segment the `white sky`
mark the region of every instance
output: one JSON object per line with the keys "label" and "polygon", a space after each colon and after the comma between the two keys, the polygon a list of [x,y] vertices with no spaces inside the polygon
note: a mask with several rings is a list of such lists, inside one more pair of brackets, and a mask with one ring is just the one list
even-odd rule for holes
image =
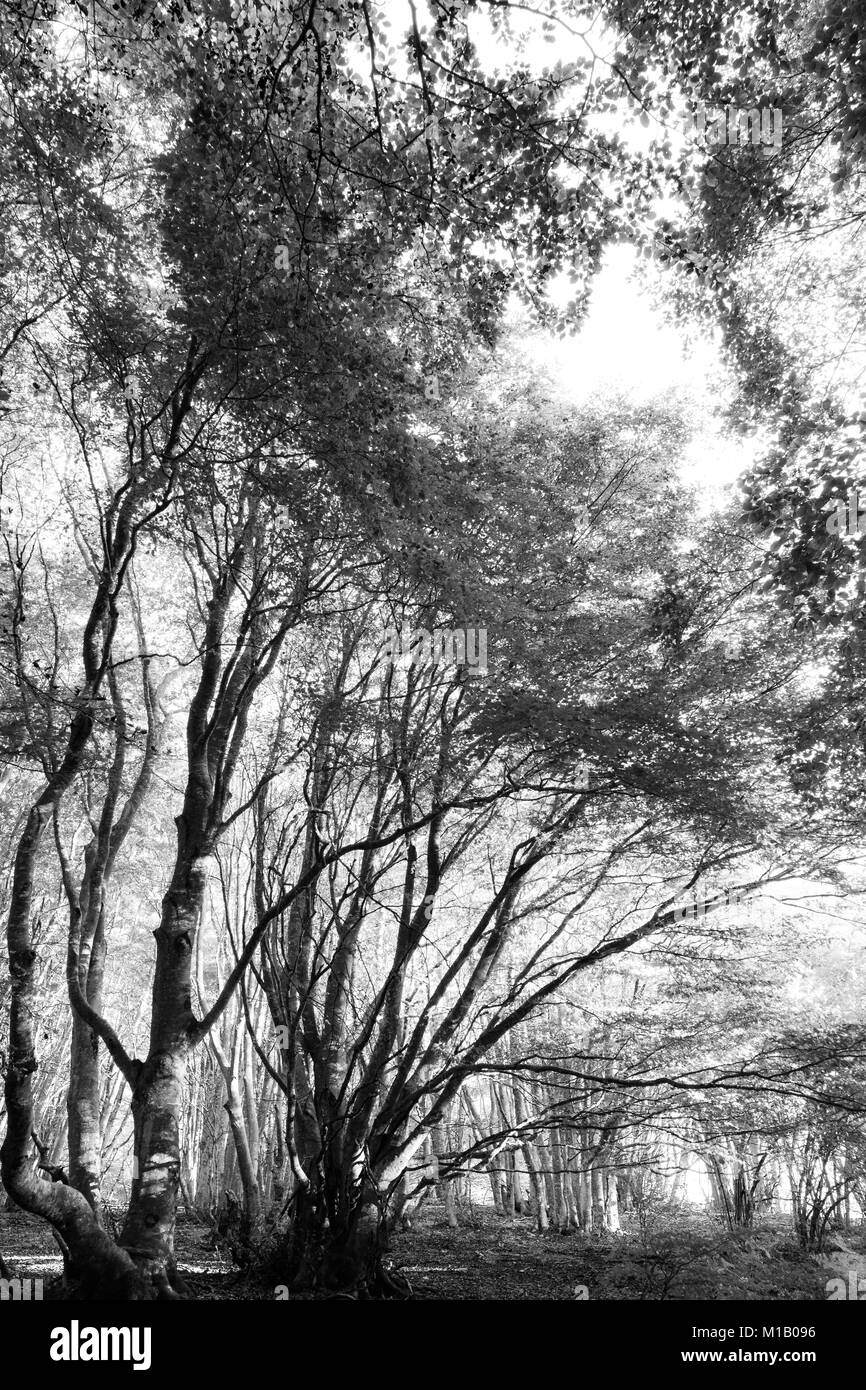
{"label": "white sky", "polygon": [[[709,512],[724,501],[729,488],[750,461],[744,442],[725,439],[713,412],[730,389],[721,366],[718,345],[709,338],[686,345],[685,329],[665,320],[633,277],[637,254],[629,246],[611,246],[606,253],[603,268],[594,284],[588,314],[575,338],[539,340],[538,336],[525,339],[525,351],[542,364],[566,398],[578,404],[605,394],[618,394],[640,403],[670,391],[685,392],[699,403],[699,413],[707,426],[694,439],[683,464],[684,482],[699,488],[701,510]],[[482,60],[492,68],[515,63],[540,73],[553,64],[584,60],[593,53],[604,59],[616,49],[615,35],[598,24],[572,35],[557,24],[553,43],[543,37],[539,15],[512,13],[512,27],[517,39],[509,45],[494,36],[488,13],[476,10],[467,14],[467,26]],[[408,29],[412,20],[408,0],[381,0],[376,8],[390,19],[393,36]],[[660,132],[644,128],[626,108],[618,119],[630,142],[641,145]],[[575,291],[564,275],[561,284],[551,286],[551,300],[564,306]],[[425,0],[416,0],[416,12],[422,33],[430,21]]]}
{"label": "white sky", "polygon": [[[593,286],[588,314],[574,339],[534,338],[526,339],[526,349],[545,369],[566,398],[579,404],[610,394],[630,398],[638,405],[671,391],[683,392],[695,400],[705,427],[693,439],[682,464],[684,482],[699,489],[701,510],[707,512],[722,504],[736,478],[751,461],[748,444],[724,437],[715,411],[731,389],[716,341],[708,336],[687,345],[685,330],[664,317],[632,275],[638,257],[630,246],[611,246],[605,254],[604,265]],[[563,287],[563,302],[573,293],[573,287]]]}

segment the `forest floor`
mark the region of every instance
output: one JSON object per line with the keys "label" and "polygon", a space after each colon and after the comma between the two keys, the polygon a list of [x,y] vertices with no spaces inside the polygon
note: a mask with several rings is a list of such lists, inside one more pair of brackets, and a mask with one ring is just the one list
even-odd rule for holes
{"label": "forest floor", "polygon": [[[732,1234],[693,1214],[646,1227],[600,1237],[537,1231],[530,1217],[503,1218],[484,1208],[462,1209],[458,1229],[449,1228],[440,1208],[430,1207],[409,1228],[394,1233],[386,1262],[389,1269],[408,1280],[415,1298],[446,1300],[698,1300],[811,1301],[827,1299],[827,1280],[852,1272],[866,1273],[866,1229],[830,1238],[821,1257],[805,1253],[794,1241],[787,1226],[779,1222]],[[206,1224],[180,1219],[177,1234],[179,1269],[199,1300],[271,1300],[276,1294],[239,1272]],[[61,1258],[47,1226],[23,1213],[0,1211],[0,1252],[15,1277],[42,1278],[46,1287],[61,1272]]]}
{"label": "forest floor", "polygon": [[800,1249],[787,1229],[768,1227],[732,1234],[694,1216],[658,1224],[655,1229],[630,1228],[626,1218],[622,1234],[590,1237],[574,1233],[538,1232],[530,1218],[506,1219],[487,1211],[462,1220],[456,1231],[435,1217],[393,1237],[390,1258],[419,1295],[441,1299],[500,1300],[735,1300],[788,1301],[825,1299],[827,1279],[841,1271],[836,1261],[865,1261],[866,1239],[856,1236],[845,1239],[846,1250],[817,1258]]}

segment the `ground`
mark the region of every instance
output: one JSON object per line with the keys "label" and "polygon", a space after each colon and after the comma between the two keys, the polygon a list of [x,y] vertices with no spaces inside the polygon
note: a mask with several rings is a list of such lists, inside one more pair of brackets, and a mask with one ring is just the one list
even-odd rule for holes
{"label": "ground", "polygon": [[[410,1227],[393,1234],[386,1262],[391,1272],[403,1275],[416,1298],[459,1300],[703,1300],[810,1301],[827,1299],[827,1279],[866,1269],[866,1232],[833,1236],[821,1258],[800,1251],[783,1221],[772,1222],[755,1230],[730,1235],[705,1218],[691,1213],[642,1227],[635,1221],[619,1236],[587,1237],[579,1234],[537,1233],[530,1218],[503,1219],[483,1207],[463,1208],[458,1229],[448,1228],[441,1208],[429,1207]],[[178,1259],[182,1275],[200,1300],[266,1300],[275,1298],[275,1290],[252,1281],[236,1268],[209,1228],[197,1221],[178,1221]],[[14,1276],[44,1279],[46,1298],[51,1296],[49,1282],[59,1274],[62,1262],[47,1226],[19,1212],[0,1212],[0,1251]]]}
{"label": "ground", "polygon": [[820,1261],[800,1251],[787,1232],[772,1228],[732,1236],[698,1220],[597,1238],[554,1232],[538,1233],[529,1219],[504,1220],[487,1211],[476,1212],[455,1231],[432,1215],[412,1230],[395,1234],[390,1255],[395,1268],[403,1272],[419,1295],[436,1298],[502,1300],[661,1300],[705,1299],[806,1300],[825,1299],[828,1271]]}

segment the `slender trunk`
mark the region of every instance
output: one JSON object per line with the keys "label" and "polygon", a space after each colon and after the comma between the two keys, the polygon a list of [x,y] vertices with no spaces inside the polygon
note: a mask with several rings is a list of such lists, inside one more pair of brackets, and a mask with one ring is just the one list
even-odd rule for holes
{"label": "slender trunk", "polygon": [[256,1092],[256,1080],[253,1043],[252,1039],[245,1031],[244,1036],[244,1081],[243,1092],[244,1114],[252,1172],[256,1183],[259,1163],[260,1131]]}
{"label": "slender trunk", "polygon": [[592,1231],[592,1204],[590,1180],[585,1168],[575,1172],[573,1176],[574,1193],[578,1211],[580,1228],[585,1231]]}
{"label": "slender trunk", "polygon": [[[70,1079],[67,1098],[69,1175],[72,1185],[84,1195],[102,1225],[102,1136],[99,1038],[95,1031],[73,1012],[70,1054]],[[101,1016],[106,947],[103,914],[100,909],[91,947],[79,960],[79,983],[90,1007]]]}
{"label": "slender trunk", "polygon": [[557,1201],[556,1218],[558,1229],[564,1231],[576,1228],[579,1224],[576,1205],[573,1192],[565,1144],[562,1132],[558,1127],[552,1131],[553,1142],[552,1146],[553,1162],[556,1172],[556,1183]]}
{"label": "slender trunk", "polygon": [[592,1165],[590,1176],[591,1202],[591,1230],[596,1231],[606,1230],[604,1172],[597,1159]]}
{"label": "slender trunk", "polygon": [[87,1200],[101,1225],[102,1140],[99,1101],[99,1087],[100,1077],[98,1039],[93,1030],[76,1015],[73,1019],[71,1040],[69,1085],[67,1095],[68,1139],[68,1164],[71,1183]]}
{"label": "slender trunk", "polygon": [[[549,1227],[549,1217],[547,1207],[547,1196],[539,1153],[535,1144],[530,1138],[523,1140],[521,1147],[528,1175],[538,1231],[546,1231]],[[525,1124],[527,1117],[523,1095],[519,1084],[512,1087],[515,1119],[518,1125]]]}
{"label": "slender trunk", "polygon": [[615,1173],[609,1172],[605,1176],[605,1192],[606,1196],[605,1209],[605,1225],[607,1230],[617,1234],[620,1230],[619,1205],[617,1181]]}
{"label": "slender trunk", "polygon": [[248,1228],[254,1227],[260,1216],[261,1203],[255,1163],[249,1139],[239,1087],[235,1078],[227,1079],[228,1098],[225,1106],[228,1116],[233,1139],[239,1174],[244,1197],[244,1206],[245,1218]]}

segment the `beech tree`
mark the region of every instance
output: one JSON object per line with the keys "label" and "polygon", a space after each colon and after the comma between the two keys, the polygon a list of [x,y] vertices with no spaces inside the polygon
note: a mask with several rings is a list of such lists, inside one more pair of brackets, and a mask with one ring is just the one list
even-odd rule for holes
{"label": "beech tree", "polygon": [[[744,271],[734,230],[750,208],[795,219],[794,197],[751,151],[700,174],[700,198],[679,224],[657,216],[659,198],[690,186],[664,141],[639,154],[604,124],[627,94],[647,103],[661,81],[652,51],[675,33],[677,62],[659,97],[664,115],[696,48],[710,51],[695,93],[721,99],[727,22],[714,5],[671,21],[639,6],[601,7],[623,44],[607,65],[593,51],[543,70],[479,57],[469,19],[508,34],[511,6],[407,6],[400,33],[376,6],[62,7],[37,0],[29,14],[4,16],[2,203],[9,213],[0,297],[2,543],[0,714],[8,965],[2,1178],[7,1195],[60,1236],[68,1284],[81,1298],[186,1298],[174,1241],[178,1206],[236,1183],[244,1209],[235,1254],[294,1284],[352,1296],[405,1295],[382,1261],[387,1230],[430,1186],[469,1165],[487,1170],[499,1206],[522,1204],[516,1155],[525,1166],[537,1225],[616,1228],[622,1179],[666,1143],[705,1153],[733,1225],[750,1219],[766,1164],[757,1139],[793,1174],[802,1239],[816,1244],[850,1178],[857,1126],[827,1119],[844,1098],[831,1067],[851,1043],[849,1018],[807,1037],[779,1022],[773,1048],[784,1081],[809,1047],[812,1091],[783,1084],[785,1114],[766,1111],[748,1141],[698,1101],[670,1113],[677,1090],[745,1089],[691,1034],[669,1053],[670,1075],[650,1068],[654,1039],[623,1035],[621,1017],[571,1032],[584,986],[631,959],[743,931],[739,908],[764,886],[799,876],[844,885],[857,818],[830,779],[816,789],[824,725],[802,671],[815,652],[795,581],[804,548],[826,630],[856,623],[856,593],[836,609],[840,541],[814,539],[835,474],[814,491],[774,475],[814,438],[799,379],[784,394],[779,450],[752,482],[749,517],[765,524],[797,493],[766,556],[736,507],[703,520],[681,478],[691,423],[677,400],[566,407],[546,377],[522,360],[513,321],[521,302],[525,336],[575,328],[606,244],[625,238],[655,248],[701,284],[676,296],[680,311],[715,315],[745,381],[738,420],[750,424],[767,358],[751,329],[763,303],[761,277]],[[125,1141],[128,1202],[116,1234],[105,1220],[104,1176]],[[223,1095],[225,1158],[191,1159]],[[763,16],[740,51],[778,70]],[[757,581],[761,562],[791,613],[784,623]],[[834,1182],[816,1191],[816,1165],[833,1152]],[[573,298],[557,310],[549,291],[563,271]],[[58,1019],[56,1039],[38,1039],[40,1007]],[[567,3],[546,25],[568,24],[585,10]],[[784,8],[785,33],[799,34],[800,12]],[[802,77],[823,121],[819,82]],[[63,1145],[69,1182],[52,1180]],[[838,675],[835,709],[852,695]]]}

